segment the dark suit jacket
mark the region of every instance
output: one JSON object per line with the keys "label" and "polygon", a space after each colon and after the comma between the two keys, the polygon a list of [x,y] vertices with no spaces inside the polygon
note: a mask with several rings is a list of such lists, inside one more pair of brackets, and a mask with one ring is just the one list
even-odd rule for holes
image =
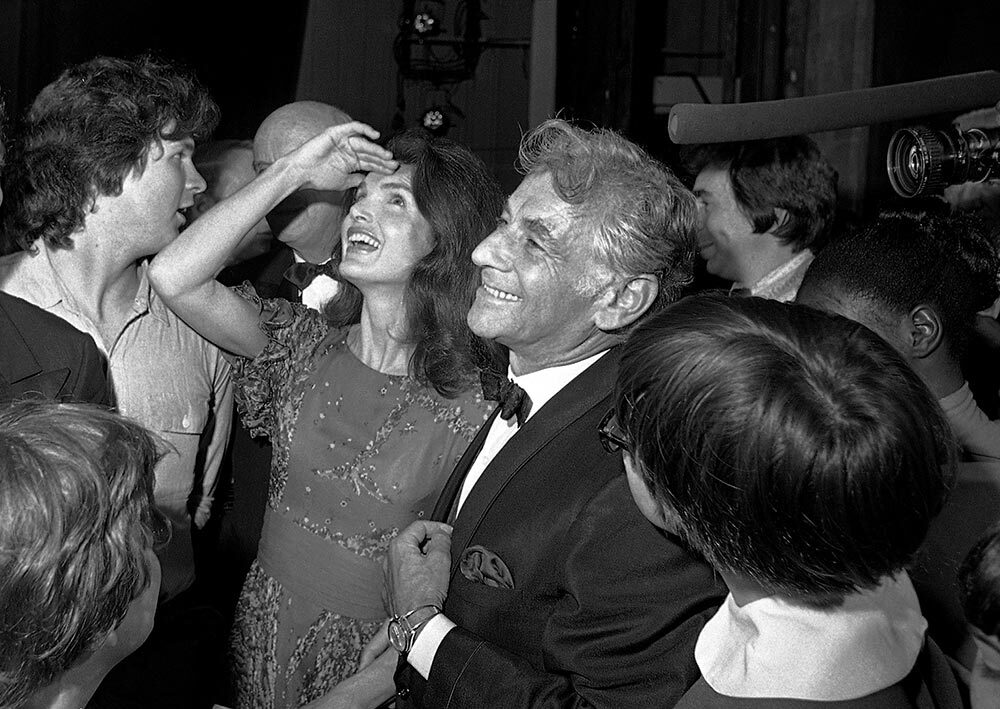
{"label": "dark suit jacket", "polygon": [[110,405],[112,398],[108,381],[106,361],[89,335],[78,330],[57,316],[10,294],[0,292],[0,402],[4,403],[23,398],[39,398]]}
{"label": "dark suit jacket", "polygon": [[292,302],[301,302],[301,293],[294,285],[284,279],[284,273],[294,262],[294,255],[292,249],[276,239],[269,251],[256,257],[224,269],[220,274],[218,280],[229,287],[239,285],[246,281],[250,281],[259,296],[266,299],[281,297]]}
{"label": "dark suit jacket", "polygon": [[[611,405],[618,354],[613,350],[572,381],[523,426],[488,466],[467,499],[455,523],[452,539],[452,571],[444,613],[459,625],[443,639],[426,682],[404,662],[396,674],[404,706],[443,707],[671,707],[699,677],[692,652],[700,630],[726,593],[706,563],[660,532],[641,515],[630,495],[620,454],[608,454],[600,444],[596,427]],[[514,590],[494,588],[468,580],[458,569],[464,549],[478,544],[500,556],[513,576]],[[444,519],[468,469],[481,448],[489,427],[487,423],[457,466],[434,512],[436,519]]]}

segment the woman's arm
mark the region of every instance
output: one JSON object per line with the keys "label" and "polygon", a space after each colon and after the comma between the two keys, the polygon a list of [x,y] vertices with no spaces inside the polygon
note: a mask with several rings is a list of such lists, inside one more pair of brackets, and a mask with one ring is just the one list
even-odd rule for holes
{"label": "woman's arm", "polygon": [[294,151],[280,158],[247,185],[203,214],[153,259],[149,271],[150,282],[169,307],[199,333],[223,349],[241,356],[254,357],[266,345],[266,337],[257,326],[258,308],[216,281],[215,276],[250,228],[287,196],[303,187],[327,190],[343,190],[360,184],[366,171],[392,172],[397,166],[390,153],[371,141],[378,137],[378,132],[363,123],[353,122],[329,128]]}

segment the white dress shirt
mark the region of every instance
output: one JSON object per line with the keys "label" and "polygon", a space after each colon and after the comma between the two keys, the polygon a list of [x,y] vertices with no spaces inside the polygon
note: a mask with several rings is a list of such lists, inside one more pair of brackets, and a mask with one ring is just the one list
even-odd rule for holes
{"label": "white dress shirt", "polygon": [[[579,362],[548,368],[517,377],[510,369],[507,374],[514,382],[523,388],[533,403],[526,421],[532,417],[562,389],[609,351],[605,350]],[[466,499],[488,465],[519,429],[515,416],[506,421],[498,415],[493,422],[478,456],[469,468],[459,494],[457,509],[459,515]],[[428,621],[417,637],[407,657],[408,662],[427,680],[437,650],[446,634],[457,625],[441,613]]]}
{"label": "white dress shirt", "polygon": [[[302,303],[312,309],[319,311],[339,292],[340,283],[327,275],[317,275],[301,292]],[[293,255],[295,263],[303,263],[307,261],[293,250]],[[317,265],[328,263],[332,259],[328,259]]]}

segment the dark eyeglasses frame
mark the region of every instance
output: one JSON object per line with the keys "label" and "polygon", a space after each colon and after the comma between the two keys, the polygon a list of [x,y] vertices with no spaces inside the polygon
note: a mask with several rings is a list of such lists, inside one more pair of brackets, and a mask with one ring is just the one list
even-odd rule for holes
{"label": "dark eyeglasses frame", "polygon": [[171,520],[160,510],[151,504],[148,510],[148,516],[147,525],[152,537],[152,546],[154,553],[160,554],[170,543],[172,539],[173,527]]}
{"label": "dark eyeglasses frame", "polygon": [[616,412],[612,407],[602,419],[598,428],[598,435],[605,450],[609,453],[616,453],[622,450],[630,450],[631,443],[626,436],[617,419]]}

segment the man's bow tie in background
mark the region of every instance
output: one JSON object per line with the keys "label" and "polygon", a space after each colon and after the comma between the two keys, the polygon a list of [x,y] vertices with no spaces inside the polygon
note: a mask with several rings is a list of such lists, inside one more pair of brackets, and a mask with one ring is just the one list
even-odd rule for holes
{"label": "man's bow tie in background", "polygon": [[337,276],[337,266],[330,260],[323,264],[319,265],[307,262],[295,263],[290,266],[284,273],[283,277],[294,285],[301,291],[305,289],[317,276],[324,275],[335,279]]}
{"label": "man's bow tie in background", "polygon": [[518,426],[522,426],[530,412],[532,403],[530,398],[523,388],[505,376],[493,370],[483,370],[480,375],[484,399],[498,402],[501,408],[500,415],[504,420],[509,420],[512,416],[516,416]]}

